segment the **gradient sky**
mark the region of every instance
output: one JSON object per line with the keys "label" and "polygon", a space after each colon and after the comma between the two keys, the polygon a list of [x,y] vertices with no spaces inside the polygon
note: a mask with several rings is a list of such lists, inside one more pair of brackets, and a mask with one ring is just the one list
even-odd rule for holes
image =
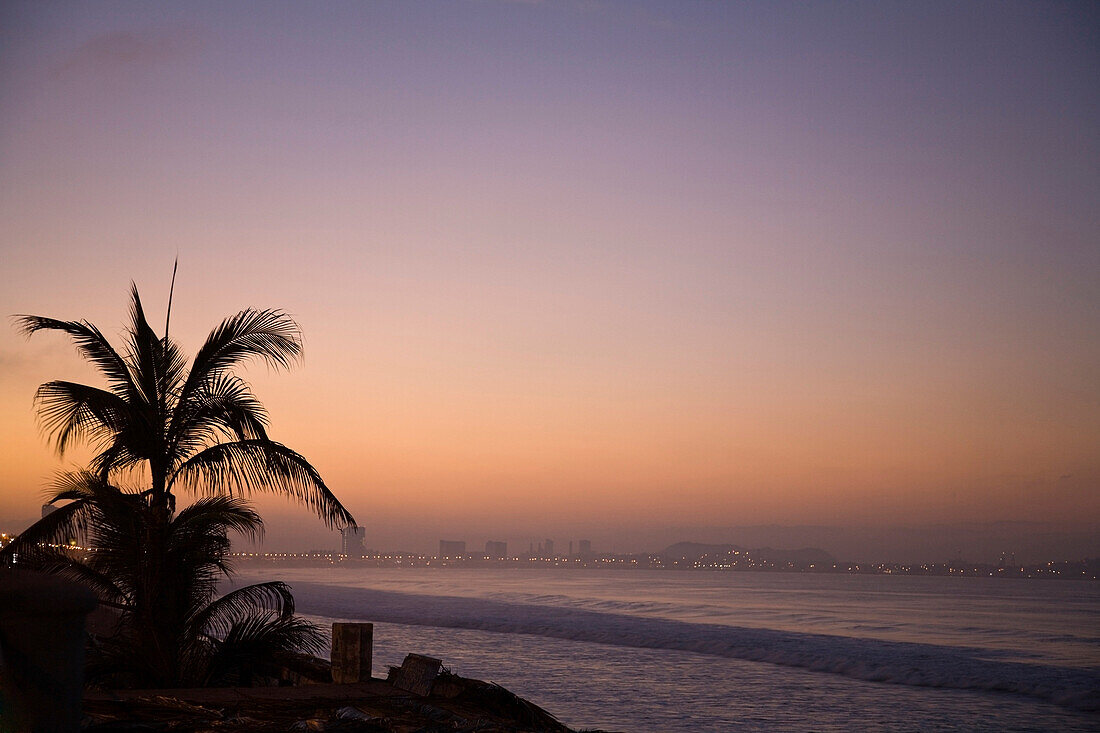
{"label": "gradient sky", "polygon": [[[180,256],[172,332],[192,354],[211,326],[245,306],[282,307],[299,319],[306,337],[306,361],[291,373],[247,372],[273,417],[272,436],[307,455],[378,543],[391,545],[414,531],[459,538],[573,536],[599,528],[795,524],[848,526],[1029,520],[1100,529],[1100,13],[1089,3],[647,3],[468,1],[443,3],[3,3],[0,22],[0,312],[90,319],[112,336],[125,323],[128,282],[137,281],[150,311],[163,312],[174,257]],[[0,328],[0,518],[36,517],[45,479],[63,466],[38,433],[30,401],[37,384],[52,378],[95,379],[59,334],[27,340]],[[283,503],[264,502],[276,526],[290,514]]]}

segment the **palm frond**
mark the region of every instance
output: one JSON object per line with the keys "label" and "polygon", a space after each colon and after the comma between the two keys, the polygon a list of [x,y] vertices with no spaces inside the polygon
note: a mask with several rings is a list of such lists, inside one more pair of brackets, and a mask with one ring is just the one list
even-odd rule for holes
{"label": "palm frond", "polygon": [[291,615],[294,611],[293,597],[287,584],[280,581],[271,581],[238,588],[211,602],[190,620],[189,625],[192,633],[215,637],[221,639],[226,637],[234,625],[257,613],[273,612],[281,616]]}
{"label": "palm frond", "polygon": [[57,472],[49,484],[47,503],[53,504],[59,500],[93,498],[98,487],[107,483],[93,472],[86,470]]}
{"label": "palm frond", "polygon": [[85,586],[92,590],[100,600],[119,605],[125,606],[127,599],[126,593],[118,587],[110,577],[89,565],[74,558],[71,554],[61,550],[55,550],[42,554],[35,558],[35,569],[41,572],[61,576]]}
{"label": "palm frond", "polygon": [[89,496],[80,497],[73,495],[59,498],[74,498],[71,502],[51,512],[20,533],[15,540],[0,550],[0,565],[9,565],[16,559],[20,563],[34,564],[36,558],[52,553],[53,546],[65,544],[71,540],[86,537],[90,523],[94,515],[94,506]]}
{"label": "palm frond", "polygon": [[178,602],[182,615],[180,619],[181,624],[199,611],[215,594],[218,578],[231,574],[232,565],[229,554],[232,547],[227,533],[236,532],[254,541],[262,535],[262,520],[246,501],[238,497],[215,496],[202,498],[183,510],[173,519],[168,527],[162,564],[166,572],[176,579],[171,582],[179,589]]}
{"label": "palm frond", "polygon": [[211,641],[212,654],[207,665],[207,684],[234,684],[247,686],[252,683],[254,676],[277,677],[282,662],[298,654],[321,654],[325,647],[326,637],[320,627],[300,617],[269,611],[248,616],[233,625],[223,639]]}
{"label": "palm frond", "polygon": [[164,400],[164,406],[166,414],[170,413],[174,402],[180,391],[187,365],[187,359],[179,345],[173,340],[166,337],[160,340],[160,345],[163,363],[161,392]]}
{"label": "palm frond", "polygon": [[124,492],[100,481],[87,487],[92,495],[87,501],[94,510],[89,513],[85,542],[95,550],[87,554],[82,562],[99,573],[110,578],[115,587],[132,602],[137,603],[146,578],[159,571],[158,560],[163,542],[156,532],[155,516],[147,501],[139,494]]}
{"label": "palm frond", "polygon": [[172,532],[181,536],[202,536],[212,533],[223,533],[229,530],[235,531],[252,541],[257,541],[263,537],[263,523],[261,518],[243,498],[221,495],[201,498],[179,512],[172,522]]}
{"label": "palm frond", "polygon": [[149,325],[145,317],[138,290],[135,284],[131,282],[131,325],[128,330],[129,343],[129,364],[132,376],[140,391],[144,402],[151,407],[160,407],[163,393],[164,373],[160,339]]}
{"label": "palm frond", "polygon": [[214,445],[193,456],[178,467],[168,482],[169,489],[178,482],[193,491],[208,494],[250,494],[257,491],[284,494],[312,508],[329,528],[356,524],[354,517],[347,511],[325,484],[319,473],[304,457],[283,445],[269,440],[243,440]]}
{"label": "palm frond", "polygon": [[63,455],[71,440],[88,440],[105,445],[122,429],[128,419],[129,407],[126,401],[110,391],[66,381],[51,381],[40,386],[36,392],[35,401],[43,429],[52,439],[59,454]]}
{"label": "palm frond", "polygon": [[215,442],[222,437],[232,440],[267,439],[268,418],[266,410],[252,392],[246,381],[230,373],[219,373],[204,381],[186,399],[178,402],[172,415],[169,430],[170,447],[178,462],[182,462],[200,448]]}
{"label": "palm frond", "polygon": [[192,375],[204,378],[215,372],[224,370],[250,358],[260,358],[273,368],[288,368],[300,357],[302,350],[301,330],[297,323],[281,310],[265,309],[246,309],[225,320],[210,333],[206,341],[197,354],[193,364]]}
{"label": "palm frond", "polygon": [[273,612],[251,615],[233,626],[223,641],[226,645],[242,647],[263,645],[278,651],[296,651],[317,654],[323,652],[327,639],[320,627],[300,617]]}
{"label": "palm frond", "polygon": [[66,321],[39,316],[27,315],[14,316],[17,329],[28,337],[41,330],[58,330],[66,333],[71,337],[82,356],[96,366],[107,379],[112,391],[121,397],[133,394],[136,388],[124,359],[117,353],[97,327],[86,321]]}
{"label": "palm frond", "polygon": [[91,459],[89,463],[89,469],[105,481],[111,472],[127,470],[140,464],[147,459],[147,451],[139,453],[134,451],[142,446],[133,446],[129,443],[138,442],[143,443],[141,431],[128,431],[127,437],[137,437],[140,441],[128,440],[117,440]]}

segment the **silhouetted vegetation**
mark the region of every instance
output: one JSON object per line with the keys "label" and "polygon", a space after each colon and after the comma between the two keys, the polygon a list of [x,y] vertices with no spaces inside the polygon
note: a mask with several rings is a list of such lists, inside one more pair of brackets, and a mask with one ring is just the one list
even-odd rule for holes
{"label": "silhouetted vegetation", "polygon": [[[147,321],[135,286],[125,352],[120,355],[92,323],[20,315],[17,322],[27,336],[44,329],[68,333],[81,355],[99,369],[107,381],[107,389],[62,381],[43,383],[35,397],[42,426],[61,455],[73,442],[86,442],[97,450],[87,469],[60,475],[49,501],[58,506],[0,552],[0,560],[70,577],[92,588],[118,615],[112,629],[95,637],[89,651],[89,676],[108,684],[153,687],[220,684],[249,684],[258,677],[275,677],[281,659],[298,652],[316,653],[325,642],[318,628],[295,616],[289,587],[278,581],[242,587],[216,599],[218,579],[229,575],[230,531],[255,539],[262,533],[262,521],[243,497],[254,491],[281,492],[309,506],[330,527],[355,523],[306,458],[267,437],[267,412],[235,369],[248,359],[260,359],[275,367],[288,367],[302,352],[299,326],[280,310],[246,310],[222,322],[208,337],[188,369],[181,348],[167,336],[158,337]],[[176,492],[183,488],[201,497],[177,513]]]}

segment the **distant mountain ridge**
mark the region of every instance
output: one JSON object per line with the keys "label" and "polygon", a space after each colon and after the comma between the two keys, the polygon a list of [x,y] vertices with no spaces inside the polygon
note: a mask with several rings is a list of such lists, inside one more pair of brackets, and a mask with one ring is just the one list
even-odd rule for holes
{"label": "distant mountain ridge", "polygon": [[835,558],[823,549],[810,547],[791,550],[774,549],[770,547],[756,548],[746,548],[732,544],[708,544],[692,542],[678,542],[666,548],[658,555],[669,560],[698,560],[705,557],[728,556],[734,552],[774,563],[820,564],[832,564],[836,562]]}

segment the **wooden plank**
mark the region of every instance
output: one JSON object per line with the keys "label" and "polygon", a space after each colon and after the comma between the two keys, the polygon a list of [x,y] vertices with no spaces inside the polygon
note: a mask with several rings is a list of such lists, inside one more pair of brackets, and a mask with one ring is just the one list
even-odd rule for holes
{"label": "wooden plank", "polygon": [[333,682],[342,684],[357,683],[371,679],[372,669],[373,623],[332,623],[332,648],[331,657]]}

